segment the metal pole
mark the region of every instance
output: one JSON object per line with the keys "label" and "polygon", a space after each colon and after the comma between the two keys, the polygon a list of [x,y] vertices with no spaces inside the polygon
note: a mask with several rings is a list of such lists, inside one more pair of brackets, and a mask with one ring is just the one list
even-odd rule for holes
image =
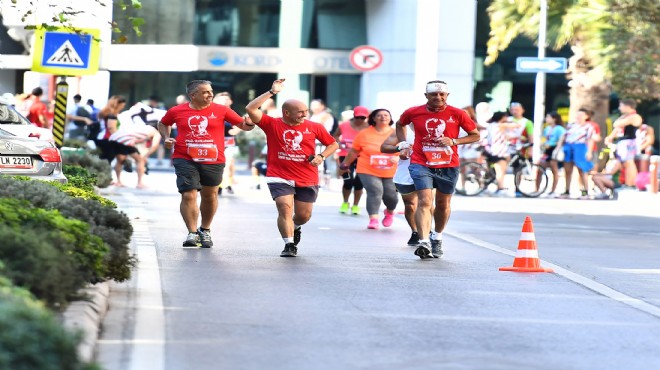
{"label": "metal pole", "polygon": [[[533,142],[533,160],[536,164],[540,161],[541,155],[541,138],[544,121],[545,109],[545,90],[546,76],[545,72],[537,72],[536,77],[535,92],[534,115],[533,119],[534,123]],[[541,59],[545,58],[547,18],[547,0],[540,0],[540,7],[539,33],[538,40],[538,58]]]}

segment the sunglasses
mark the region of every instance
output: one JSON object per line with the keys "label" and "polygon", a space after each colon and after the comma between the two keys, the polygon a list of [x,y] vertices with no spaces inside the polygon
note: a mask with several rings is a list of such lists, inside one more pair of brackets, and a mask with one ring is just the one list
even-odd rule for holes
{"label": "sunglasses", "polygon": [[354,119],[359,119],[363,120],[367,118],[368,117],[362,116],[355,116]]}

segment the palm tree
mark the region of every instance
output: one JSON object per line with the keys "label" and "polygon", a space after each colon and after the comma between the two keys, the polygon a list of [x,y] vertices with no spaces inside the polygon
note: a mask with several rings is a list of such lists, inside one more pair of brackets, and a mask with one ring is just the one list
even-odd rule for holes
{"label": "palm tree", "polygon": [[[549,0],[548,5],[547,40],[555,50],[570,45],[573,55],[569,60],[568,76],[570,90],[571,118],[576,110],[584,107],[595,111],[593,119],[603,125],[609,111],[609,98],[611,90],[609,80],[610,71],[608,67],[613,51],[611,46],[607,45],[605,38],[611,26],[610,0]],[[536,40],[539,32],[540,0],[492,0],[488,8],[491,30],[487,48],[488,57],[485,61],[486,66],[493,63],[497,58],[500,51],[505,50],[516,37],[521,36]]]}

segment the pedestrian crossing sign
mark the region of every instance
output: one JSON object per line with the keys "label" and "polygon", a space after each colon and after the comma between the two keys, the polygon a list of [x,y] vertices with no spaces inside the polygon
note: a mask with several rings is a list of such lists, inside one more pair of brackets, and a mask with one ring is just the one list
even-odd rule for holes
{"label": "pedestrian crossing sign", "polygon": [[60,29],[56,31],[47,31],[44,29],[39,29],[35,31],[35,40],[33,50],[33,58],[32,71],[68,76],[93,75],[98,71],[100,48],[99,42],[100,32],[98,29],[80,29],[80,34],[72,32],[66,29]]}

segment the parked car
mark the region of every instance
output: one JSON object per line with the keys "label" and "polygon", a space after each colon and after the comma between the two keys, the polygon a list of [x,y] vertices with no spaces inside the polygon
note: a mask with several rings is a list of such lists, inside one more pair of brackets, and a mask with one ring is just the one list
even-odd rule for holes
{"label": "parked car", "polygon": [[0,127],[18,137],[25,138],[30,138],[54,142],[53,134],[50,129],[42,128],[33,125],[29,120],[19,113],[11,103],[4,98],[0,96]]}
{"label": "parked car", "polygon": [[37,179],[49,181],[55,181],[66,184],[67,180],[62,171],[62,158],[59,150],[53,142],[31,138],[27,138],[19,137],[5,130],[4,127],[0,127],[0,175],[21,176],[26,176]]}

